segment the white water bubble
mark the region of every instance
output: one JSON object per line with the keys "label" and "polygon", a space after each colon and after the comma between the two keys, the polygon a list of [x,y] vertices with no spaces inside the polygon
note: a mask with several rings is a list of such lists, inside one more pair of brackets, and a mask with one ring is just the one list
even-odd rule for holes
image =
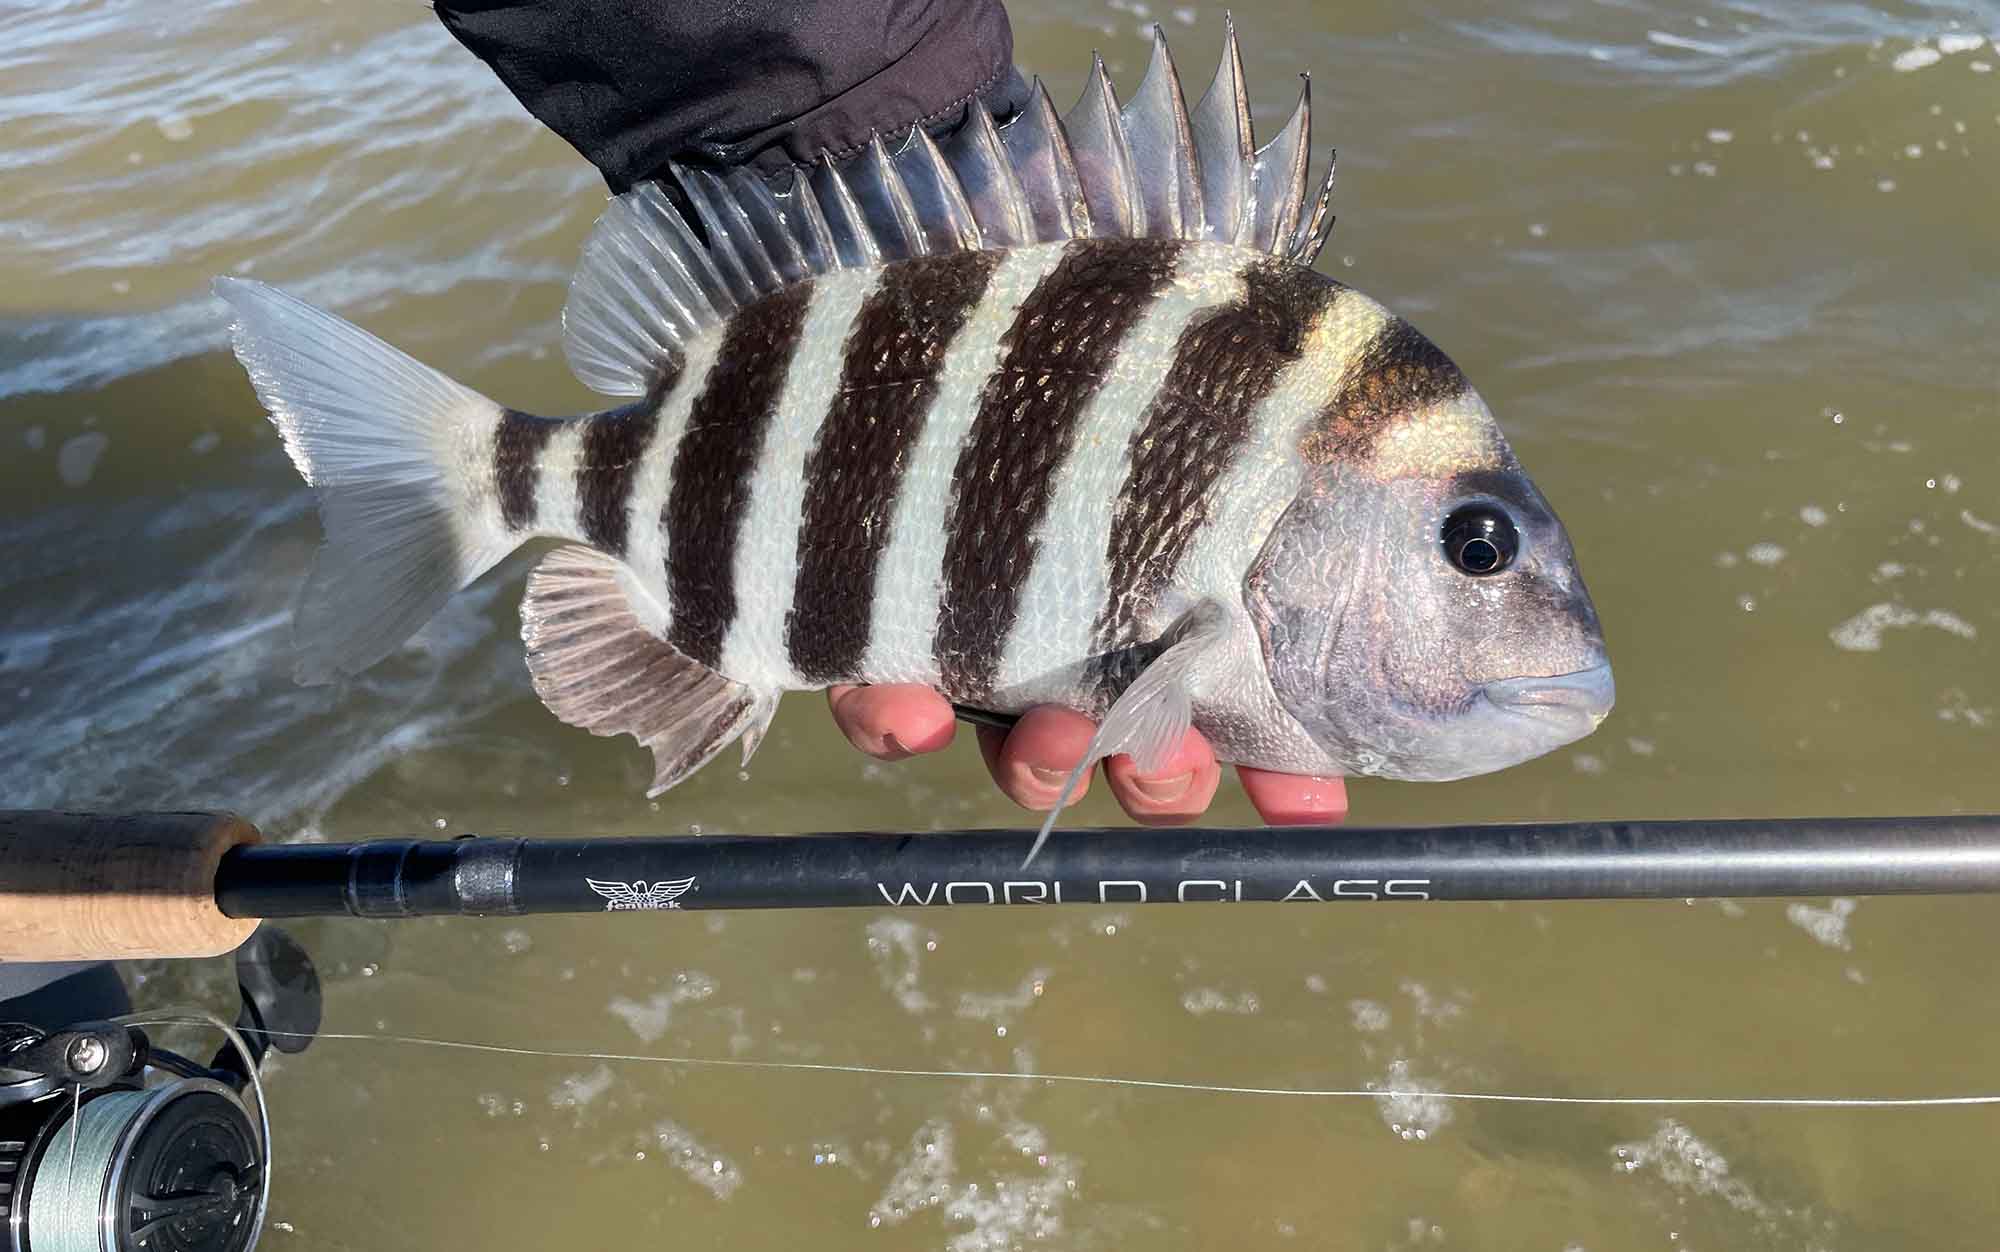
{"label": "white water bubble", "polygon": [[1937,40],[1937,49],[1941,54],[1950,55],[1976,50],[1985,44],[1984,38],[1978,35],[1967,33],[1951,33],[1940,36]]}
{"label": "white water bubble", "polygon": [[194,133],[193,123],[183,115],[169,114],[155,119],[155,125],[160,134],[170,142],[183,142],[191,138]]}
{"label": "white water bubble", "polygon": [[1722,145],[1733,142],[1734,134],[1730,129],[1713,128],[1706,132],[1706,138],[1711,144]]}
{"label": "white water bubble", "polygon": [[1811,504],[1802,507],[1799,511],[1800,520],[1807,525],[1816,528],[1825,526],[1830,519],[1829,514],[1821,507]]}
{"label": "white water bubble", "polygon": [[1856,900],[1849,898],[1837,897],[1830,900],[1828,907],[1822,909],[1802,902],[1796,902],[1787,906],[1786,915],[1789,921],[1803,930],[1821,945],[1840,951],[1849,951],[1854,946],[1847,932],[1848,920],[1856,909]]}
{"label": "white water bubble", "polygon": [[110,445],[110,437],[100,432],[85,432],[64,442],[58,452],[58,474],[64,484],[73,488],[83,487],[90,482],[103,455]]}
{"label": "white water bubble", "polygon": [[1366,999],[1353,999],[1348,1004],[1353,1028],[1360,1032],[1377,1033],[1387,1030],[1391,1023],[1391,1015],[1388,1007],[1377,1001]]}
{"label": "white water bubble", "polygon": [[1881,603],[1869,607],[1833,628],[1828,634],[1836,647],[1853,652],[1873,652],[1882,650],[1884,637],[1887,630],[1917,626],[1928,626],[1967,640],[1977,638],[1977,628],[1949,610],[1934,609],[1920,613],[1901,604]]}
{"label": "white water bubble", "polygon": [[1942,55],[1937,48],[1922,45],[1918,45],[1899,54],[1892,61],[1892,68],[1898,72],[1912,72],[1935,64],[1942,59]]}
{"label": "white water bubble", "polygon": [[1182,998],[1182,1008],[1193,1016],[1203,1016],[1213,1013],[1243,1016],[1256,1015],[1260,1010],[1260,1002],[1255,993],[1246,991],[1233,996],[1215,988],[1200,988],[1188,992]]}
{"label": "white water bubble", "polygon": [[611,1089],[616,1079],[608,1065],[600,1064],[592,1070],[568,1075],[559,1080],[550,1090],[548,1100],[553,1108],[580,1108],[588,1105]]}
{"label": "white water bubble", "polygon": [[1786,556],[1786,550],[1780,545],[1770,542],[1759,542],[1751,546],[1746,553],[1747,559],[1758,565],[1768,567],[1778,565]]}

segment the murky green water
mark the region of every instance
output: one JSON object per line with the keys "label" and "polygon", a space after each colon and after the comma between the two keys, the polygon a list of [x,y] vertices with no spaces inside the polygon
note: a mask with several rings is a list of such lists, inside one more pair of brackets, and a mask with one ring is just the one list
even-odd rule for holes
{"label": "murky green water", "polygon": [[[1331,269],[1419,322],[1478,382],[1574,535],[1619,666],[1619,711],[1579,747],[1497,777],[1444,786],[1355,784],[1359,821],[2000,810],[2000,214],[2000,9],[1993,5],[1580,4],[1356,3],[1239,6],[1264,133],[1282,120],[1296,69],[1310,68],[1344,168]],[[280,835],[948,827],[1022,820],[986,784],[969,739],[943,759],[875,767],[845,749],[814,699],[793,697],[747,784],[720,766],[649,806],[641,751],[564,729],[531,698],[515,633],[519,562],[460,601],[417,645],[340,691],[291,686],[283,621],[318,525],[222,338],[210,275],[249,272],[332,306],[492,395],[539,412],[588,404],[560,361],[555,313],[602,188],[416,5],[95,1],[0,13],[0,802],[9,806],[235,806]],[[1037,1084],[763,1072],[461,1053],[329,1039],[273,1076],[281,1155],[272,1248],[608,1247],[1618,1249],[1989,1247],[1999,1218],[1992,1110],[1839,1111],[1383,1104]],[[1560,1094],[1904,1095],[2000,1090],[1999,920],[1984,900],[1780,904],[795,914],[297,927],[329,975],[328,1028],[578,1050],[1319,1087],[1374,1082]],[[1128,89],[1144,64],[1139,4],[1017,2],[1021,60],[1069,98],[1097,44]],[[1161,11],[1192,77],[1219,45],[1219,8]],[[142,1003],[212,989],[215,967],[143,969]],[[1217,815],[1253,820],[1229,792]]]}

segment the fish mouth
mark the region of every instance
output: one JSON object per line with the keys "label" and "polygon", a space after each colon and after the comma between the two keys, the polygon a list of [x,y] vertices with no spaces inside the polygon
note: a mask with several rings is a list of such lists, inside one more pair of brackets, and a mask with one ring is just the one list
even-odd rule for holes
{"label": "fish mouth", "polygon": [[1483,689],[1484,696],[1496,708],[1542,723],[1562,734],[1562,742],[1570,742],[1592,733],[1610,712],[1615,700],[1615,686],[1608,661],[1591,667],[1559,675],[1510,678],[1489,683]]}

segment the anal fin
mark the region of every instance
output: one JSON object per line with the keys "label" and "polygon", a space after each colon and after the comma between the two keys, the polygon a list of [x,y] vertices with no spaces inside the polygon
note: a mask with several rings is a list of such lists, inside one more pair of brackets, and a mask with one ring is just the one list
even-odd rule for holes
{"label": "anal fin", "polygon": [[548,708],[563,721],[601,736],[630,734],[653,753],[656,773],[647,794],[654,797],[677,784],[738,738],[744,738],[746,764],[776,710],[779,693],[757,691],[686,657],[662,636],[666,615],[619,559],[574,544],[550,552],[530,575],[522,607],[523,633],[534,689]]}

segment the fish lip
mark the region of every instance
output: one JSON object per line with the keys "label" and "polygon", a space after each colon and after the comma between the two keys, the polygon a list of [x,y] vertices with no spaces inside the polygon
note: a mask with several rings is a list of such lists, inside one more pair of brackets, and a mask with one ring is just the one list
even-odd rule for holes
{"label": "fish lip", "polygon": [[1604,720],[1615,703],[1615,685],[1608,661],[1559,675],[1518,677],[1490,682],[1482,690],[1482,695],[1493,706],[1506,712],[1559,726],[1572,740],[1589,734]]}

